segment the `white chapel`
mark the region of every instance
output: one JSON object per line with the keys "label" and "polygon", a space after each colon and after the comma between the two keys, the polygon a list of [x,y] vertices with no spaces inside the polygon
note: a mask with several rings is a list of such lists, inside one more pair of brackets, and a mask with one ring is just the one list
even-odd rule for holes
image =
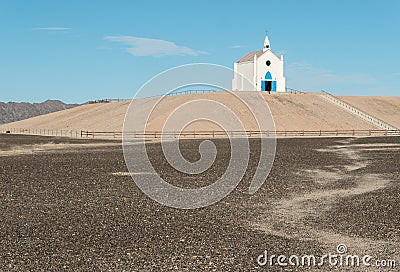
{"label": "white chapel", "polygon": [[256,90],[256,91],[279,92],[286,92],[284,72],[284,63],[282,54],[279,58],[271,49],[268,35],[266,35],[264,42],[264,46],[262,50],[252,52],[248,53],[236,62],[234,64],[234,78],[232,81],[232,90],[245,91]]}

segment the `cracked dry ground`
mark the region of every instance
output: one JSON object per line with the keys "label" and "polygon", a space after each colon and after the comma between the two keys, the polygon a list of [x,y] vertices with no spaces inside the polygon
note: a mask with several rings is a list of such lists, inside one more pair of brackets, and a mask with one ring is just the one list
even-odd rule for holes
{"label": "cracked dry ground", "polygon": [[[279,139],[276,159],[271,173],[261,189],[253,195],[245,194],[257,164],[258,140],[251,140],[251,161],[243,180],[234,192],[217,204],[197,210],[177,210],[163,206],[149,199],[135,185],[129,176],[118,174],[127,172],[121,146],[113,142],[71,140],[58,138],[0,135],[0,271],[264,271],[309,270],[309,267],[288,267],[284,270],[278,267],[260,267],[255,259],[266,250],[274,254],[293,255],[335,253],[337,244],[344,243],[352,254],[368,254],[376,258],[392,258],[400,262],[399,250],[400,137],[369,138]],[[162,156],[159,143],[148,143],[148,151],[154,166],[167,181],[182,186],[194,187],[207,185],[223,174],[229,160],[229,142],[215,139],[218,151],[216,163],[207,171],[195,177],[181,174],[170,167]],[[198,140],[181,142],[182,154],[191,161],[198,159]],[[342,269],[325,265],[320,271]]]}

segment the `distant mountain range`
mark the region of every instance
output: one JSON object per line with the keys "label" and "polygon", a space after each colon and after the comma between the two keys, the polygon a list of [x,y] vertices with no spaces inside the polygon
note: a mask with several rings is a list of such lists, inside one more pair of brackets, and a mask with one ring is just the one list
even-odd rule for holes
{"label": "distant mountain range", "polygon": [[48,100],[41,103],[13,102],[9,102],[5,103],[0,101],[0,124],[4,124],[29,118],[36,116],[54,112],[75,107],[80,104],[66,104],[58,100]]}

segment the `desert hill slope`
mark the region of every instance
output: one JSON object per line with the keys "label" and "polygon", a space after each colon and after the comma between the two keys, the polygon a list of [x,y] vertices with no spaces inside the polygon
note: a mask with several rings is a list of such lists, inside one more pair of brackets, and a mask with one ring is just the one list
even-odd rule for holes
{"label": "desert hill slope", "polygon": [[[263,98],[267,101],[274,119],[276,130],[319,130],[364,129],[376,129],[376,127],[341,109],[324,99],[317,93],[295,94],[263,94]],[[31,128],[79,130],[120,132],[122,130],[125,114],[131,101],[122,102],[88,104],[61,111],[48,114],[0,126],[0,128]],[[149,130],[161,130],[166,118],[178,107],[186,102],[198,99],[206,99],[224,102],[241,119],[248,130],[256,129],[255,123],[248,111],[227,92],[215,92],[217,93],[193,94],[165,97],[149,120],[148,125]],[[395,125],[399,126],[400,114],[400,99],[359,97],[340,97],[373,115]],[[191,124],[190,130],[214,130],[218,128],[207,122]],[[147,98],[134,101],[135,106],[144,109],[155,100],[160,98]],[[247,92],[243,95],[251,96],[253,92]]]}
{"label": "desert hill slope", "polygon": [[375,96],[344,96],[339,98],[363,111],[368,113],[375,117],[380,119],[396,127],[396,128],[400,128],[400,96],[393,97]]}

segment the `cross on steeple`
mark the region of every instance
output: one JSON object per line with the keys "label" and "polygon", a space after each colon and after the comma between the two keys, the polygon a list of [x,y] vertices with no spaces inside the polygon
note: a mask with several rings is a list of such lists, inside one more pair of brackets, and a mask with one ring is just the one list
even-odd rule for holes
{"label": "cross on steeple", "polygon": [[264,44],[263,51],[269,50],[270,48],[270,44],[268,36],[268,30],[266,30],[266,35],[264,40]]}

